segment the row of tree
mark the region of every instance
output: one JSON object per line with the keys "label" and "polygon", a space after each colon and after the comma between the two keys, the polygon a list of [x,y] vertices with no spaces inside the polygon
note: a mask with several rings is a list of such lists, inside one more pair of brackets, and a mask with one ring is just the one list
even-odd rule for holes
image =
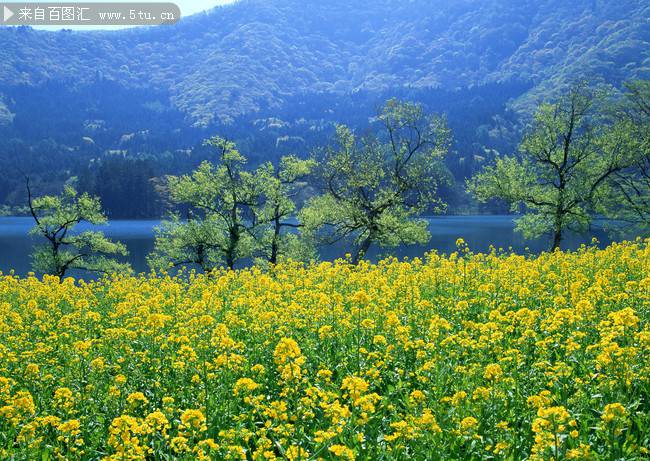
{"label": "row of tree", "polygon": [[[148,261],[153,269],[195,265],[207,272],[222,266],[233,268],[243,259],[273,265],[283,258],[306,260],[315,258],[317,246],[345,240],[350,246],[354,264],[363,258],[372,245],[387,247],[427,242],[430,236],[424,214],[444,212],[446,206],[436,191],[451,179],[443,160],[449,149],[451,134],[443,117],[425,113],[420,105],[392,99],[379,111],[372,131],[359,135],[343,124],[337,127],[334,142],[307,159],[287,155],[275,164],[270,162],[248,169],[246,159],[233,143],[220,137],[209,138],[205,144],[215,151],[215,162],[205,161],[189,175],[167,177],[164,193],[177,209],[156,231],[155,248]],[[650,81],[630,82],[624,95],[615,96],[577,84],[555,103],[540,105],[516,155],[501,158],[467,182],[468,190],[481,201],[504,200],[520,215],[516,223],[526,237],[552,236],[552,249],[559,248],[566,230],[585,231],[596,216],[607,216],[620,225],[634,226],[641,232],[647,232],[650,222]],[[63,277],[69,269],[109,272],[127,269],[113,257],[126,254],[125,245],[108,240],[99,231],[73,232],[74,226],[84,221],[94,224],[105,222],[98,199],[67,186],[62,195],[32,198],[28,183],[29,207],[36,223],[33,231],[48,241],[34,253],[34,269]]]}

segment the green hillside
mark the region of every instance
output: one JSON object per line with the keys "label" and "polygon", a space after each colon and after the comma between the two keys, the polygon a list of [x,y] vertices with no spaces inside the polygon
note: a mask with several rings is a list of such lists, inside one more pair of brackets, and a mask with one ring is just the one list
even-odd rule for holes
{"label": "green hillside", "polygon": [[[539,100],[551,98],[578,78],[619,87],[624,80],[650,77],[650,3],[646,0],[577,0],[573,1],[455,0],[368,0],[354,1],[244,0],[183,19],[177,25],[116,31],[44,31],[23,27],[0,27],[0,168],[9,173],[0,176],[0,205],[24,205],[24,175],[28,172],[39,190],[54,193],[71,176],[79,177],[84,187],[111,204],[107,183],[118,193],[127,186],[111,176],[107,165],[125,172],[121,178],[145,196],[153,195],[152,181],[165,174],[187,172],[208,155],[200,146],[201,140],[216,133],[235,139],[255,163],[291,152],[303,156],[329,138],[334,122],[343,122],[363,130],[379,105],[392,96],[423,102],[428,111],[446,113],[455,140],[447,164],[459,183],[497,156],[515,149],[529,113]],[[453,211],[465,205],[462,191],[444,191]],[[130,212],[120,205],[117,209],[128,217],[159,214],[159,207]]]}
{"label": "green hillside", "polygon": [[449,89],[500,81],[531,81],[535,87],[523,99],[542,94],[577,75],[586,75],[616,84],[625,79],[650,76],[650,4],[642,0],[604,1],[600,0],[542,1],[489,0],[485,1],[414,0],[406,2],[379,0],[348,1],[246,0],[187,18],[175,26],[112,32],[47,32],[16,28],[0,29],[0,84],[6,100],[15,85],[39,86],[48,81],[61,81],[74,86],[95,81],[101,77],[119,82],[124,87],[146,87],[169,92],[172,107],[186,114],[192,123],[201,124],[227,120],[285,102],[288,97],[308,93],[343,94],[362,89],[371,91],[407,87],[423,88],[440,87]]}

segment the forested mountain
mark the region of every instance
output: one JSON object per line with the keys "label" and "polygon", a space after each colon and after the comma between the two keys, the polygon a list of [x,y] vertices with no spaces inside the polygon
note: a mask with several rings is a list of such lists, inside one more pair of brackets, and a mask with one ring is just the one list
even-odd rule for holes
{"label": "forested mountain", "polygon": [[[49,32],[23,27],[0,27],[0,167],[36,175],[45,191],[71,175],[81,176],[88,186],[102,182],[101,164],[108,157],[138,157],[140,173],[153,176],[190,169],[206,154],[197,146],[203,137],[218,132],[238,139],[253,159],[272,158],[289,150],[301,155],[324,140],[334,120],[364,126],[378,104],[391,95],[421,100],[432,111],[447,112],[456,142],[448,165],[458,178],[472,173],[475,164],[515,145],[517,126],[536,100],[550,97],[567,83],[581,77],[616,86],[630,78],[650,78],[650,3],[646,0],[539,0],[405,0],[243,0],[183,19],[177,25],[117,31]],[[4,174],[0,176],[0,204],[21,202],[20,174]]]}

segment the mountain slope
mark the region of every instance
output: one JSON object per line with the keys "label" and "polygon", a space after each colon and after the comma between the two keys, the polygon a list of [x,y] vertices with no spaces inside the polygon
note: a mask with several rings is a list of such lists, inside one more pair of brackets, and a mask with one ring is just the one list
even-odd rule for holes
{"label": "mountain slope", "polygon": [[0,38],[0,119],[11,123],[12,93],[17,86],[37,87],[55,81],[76,89],[100,80],[112,80],[124,88],[154,89],[166,95],[160,103],[184,114],[190,124],[205,125],[280,106],[288,100],[306,94],[346,94],[357,90],[384,91],[399,88],[459,88],[499,81],[532,82],[533,88],[519,99],[520,104],[582,74],[617,85],[627,78],[650,78],[650,2],[639,0],[573,0],[520,0],[410,0],[315,1],[311,0],[245,0],[185,19],[175,26],[107,32],[47,32],[21,28],[1,28]]}
{"label": "mountain slope", "polygon": [[304,155],[327,142],[336,121],[364,130],[378,105],[393,96],[420,101],[431,111],[445,113],[454,135],[454,144],[446,162],[457,183],[440,194],[454,212],[475,209],[463,191],[464,180],[500,154],[514,151],[519,141],[524,118],[538,99],[551,97],[567,83],[581,77],[618,86],[630,78],[650,78],[650,0],[380,0],[245,0],[181,20],[177,25],[106,32],[47,32],[24,28],[0,28],[0,214],[3,205],[20,206],[25,201],[24,175],[28,174],[39,193],[57,193],[64,182],[76,177],[80,188],[100,196],[111,217],[139,217],[160,215],[164,204],[149,204],[162,175],[185,173],[213,154],[201,146],[201,140],[217,133],[236,141],[253,165],[289,153]]}

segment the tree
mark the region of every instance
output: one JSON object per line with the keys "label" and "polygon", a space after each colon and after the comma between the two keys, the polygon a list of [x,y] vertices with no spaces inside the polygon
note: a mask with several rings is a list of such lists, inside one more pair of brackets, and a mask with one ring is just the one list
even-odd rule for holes
{"label": "tree", "polygon": [[59,196],[45,196],[33,198],[30,186],[27,179],[28,205],[35,224],[30,233],[46,238],[47,243],[36,248],[32,256],[34,270],[63,278],[69,270],[74,269],[100,273],[131,272],[129,264],[117,262],[115,256],[126,256],[128,252],[124,244],[107,239],[102,232],[92,231],[74,232],[75,227],[83,222],[96,225],[108,222],[102,211],[99,199],[85,193],[80,195],[72,186],[67,185]]}
{"label": "tree", "polygon": [[326,149],[320,173],[323,182],[324,194],[311,200],[299,216],[310,233],[328,233],[323,239],[327,244],[350,237],[356,247],[353,257],[354,264],[361,260],[373,244],[391,248],[401,244],[424,243],[430,239],[427,220],[418,219],[417,215],[427,210],[438,212],[444,209],[444,204],[436,195],[437,188],[446,179],[443,159],[449,149],[450,133],[443,117],[426,115],[421,105],[390,99],[379,113],[377,119],[381,129],[377,135],[356,136],[349,127],[341,125],[336,128],[335,144]]}
{"label": "tree", "polygon": [[298,260],[305,260],[315,256],[313,246],[290,229],[300,229],[303,225],[295,221],[297,209],[295,199],[304,183],[305,177],[311,173],[317,164],[313,159],[303,160],[293,156],[286,156],[281,158],[277,166],[268,161],[256,171],[256,178],[261,187],[263,195],[262,205],[257,208],[257,221],[262,228],[257,232],[258,238],[258,247],[267,261],[272,264],[276,264],[280,256],[288,257]]}
{"label": "tree", "polygon": [[134,158],[120,155],[107,155],[85,168],[80,176],[79,189],[96,195],[100,198],[105,213],[112,219],[144,219],[159,216],[161,207],[153,184],[154,170],[150,160]]}
{"label": "tree", "polygon": [[510,204],[512,211],[524,210],[524,215],[517,219],[517,227],[528,239],[551,233],[552,237],[551,249],[559,249],[566,230],[582,232],[588,228],[592,219],[591,211],[600,191],[607,179],[624,168],[628,161],[623,130],[611,129],[597,110],[593,93],[581,85],[576,85],[555,104],[542,104],[537,110],[531,128],[520,145],[520,156],[497,159],[496,164],[485,169],[468,182],[468,189],[482,202],[493,198],[502,199]]}
{"label": "tree", "polygon": [[216,166],[205,160],[192,174],[178,177],[172,176],[168,177],[168,189],[171,200],[178,204],[188,205],[191,209],[187,220],[184,224],[176,217],[164,224],[156,239],[155,249],[151,261],[166,259],[174,264],[181,264],[185,261],[199,263],[204,269],[213,269],[223,262],[232,270],[238,260],[252,256],[255,246],[254,230],[257,224],[253,207],[260,206],[260,191],[253,174],[244,169],[246,159],[231,142],[219,137],[212,137],[204,143],[217,150],[219,162]]}
{"label": "tree", "polygon": [[650,227],[650,80],[629,82],[625,85],[627,89],[622,102],[616,109],[616,129],[621,132],[627,152],[631,159],[627,167],[617,171],[608,179],[606,192],[602,194],[601,206],[598,211],[611,218],[621,227],[627,229],[631,226],[642,234],[647,234]]}
{"label": "tree", "polygon": [[206,273],[212,272],[222,261],[222,250],[226,245],[223,232],[219,232],[222,227],[209,216],[204,219],[197,216],[190,216],[184,221],[180,219],[178,215],[171,215],[169,219],[165,220],[155,230],[155,249],[147,258],[150,267],[157,270],[165,270],[170,267],[177,267],[191,265],[197,265]]}

